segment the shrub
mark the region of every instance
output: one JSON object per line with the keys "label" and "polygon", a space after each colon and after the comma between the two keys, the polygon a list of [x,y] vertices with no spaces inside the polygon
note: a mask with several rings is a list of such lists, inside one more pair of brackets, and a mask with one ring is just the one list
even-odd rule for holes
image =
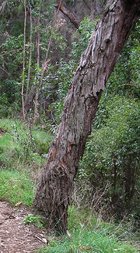
{"label": "shrub", "polygon": [[99,129],[94,129],[87,143],[85,153],[81,162],[80,168],[79,177],[84,179],[85,178],[89,180],[93,186],[94,191],[98,187],[105,189],[106,185],[110,185],[107,195],[108,203],[115,211],[120,216],[135,209],[134,200],[137,202],[138,200],[138,195],[136,190],[139,184],[139,157],[140,135],[139,127],[140,123],[140,116],[139,103],[136,101],[131,99],[127,99],[123,97],[116,96],[109,100],[106,105],[106,111],[107,116],[104,120],[104,125],[100,125]]}

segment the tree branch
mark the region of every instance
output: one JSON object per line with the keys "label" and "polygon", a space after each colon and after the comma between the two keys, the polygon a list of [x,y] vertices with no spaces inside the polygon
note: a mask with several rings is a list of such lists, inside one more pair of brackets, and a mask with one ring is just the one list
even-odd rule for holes
{"label": "tree branch", "polygon": [[55,5],[55,9],[56,8],[64,14],[76,28],[77,30],[79,27],[80,23],[75,15],[63,5],[62,0],[57,0],[57,4]]}

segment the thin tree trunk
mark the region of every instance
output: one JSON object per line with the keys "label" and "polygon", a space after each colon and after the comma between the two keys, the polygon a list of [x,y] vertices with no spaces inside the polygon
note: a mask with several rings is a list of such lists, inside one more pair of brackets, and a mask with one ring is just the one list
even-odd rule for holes
{"label": "thin tree trunk", "polygon": [[[32,46],[33,40],[32,42],[33,37],[32,39],[33,35],[33,25],[32,14],[32,10],[30,5],[29,7],[30,23],[30,44],[29,59],[28,68],[27,83],[26,90],[25,103],[26,106],[28,98],[30,83],[31,73],[32,57]],[[26,112],[26,109],[25,110]]]}
{"label": "thin tree trunk", "polygon": [[135,183],[136,179],[135,174],[135,167],[133,165],[132,160],[133,158],[131,154],[130,153],[129,158],[128,157],[126,163],[124,167],[124,183],[125,199],[125,206],[127,211],[130,210],[131,210],[132,204],[132,202],[131,204],[135,191]]}
{"label": "thin tree trunk", "polygon": [[140,10],[140,4],[138,0],[132,1],[112,0],[106,9],[102,19],[99,23],[95,31],[92,35],[88,47],[82,56],[78,67],[75,74],[69,91],[65,101],[64,111],[62,116],[61,123],[59,127],[57,135],[50,149],[47,164],[41,176],[35,198],[35,207],[43,212],[46,218],[48,218],[49,226],[55,230],[65,233],[67,229],[67,212],[70,201],[74,178],[77,172],[79,160],[83,154],[85,145],[87,138],[91,131],[91,126],[95,117],[101,94],[105,87],[107,80],[113,69],[119,55],[129,34],[130,30],[137,18],[138,10]]}
{"label": "thin tree trunk", "polygon": [[40,18],[41,4],[41,0],[40,2],[39,9],[39,13],[37,18],[37,22],[36,26],[37,24],[36,40],[36,54],[37,60],[36,58],[37,63],[37,67],[38,71],[36,81],[36,92],[34,102],[34,114],[33,123],[34,125],[39,118],[39,97],[40,81],[38,75],[40,72]]}
{"label": "thin tree trunk", "polygon": [[26,56],[26,33],[27,17],[26,4],[26,0],[24,0],[24,38],[23,53],[23,63],[22,78],[22,84],[21,91],[22,107],[22,117],[24,121],[26,116],[25,113],[25,101],[24,97],[25,81],[25,70],[26,58],[25,60]]}

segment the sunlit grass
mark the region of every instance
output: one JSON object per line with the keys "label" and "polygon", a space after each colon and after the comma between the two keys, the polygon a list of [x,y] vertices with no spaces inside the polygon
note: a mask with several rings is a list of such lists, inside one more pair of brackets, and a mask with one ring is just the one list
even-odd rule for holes
{"label": "sunlit grass", "polygon": [[124,232],[125,228],[119,227],[114,224],[104,222],[93,215],[90,211],[86,210],[79,210],[73,206],[69,208],[69,216],[68,225],[69,231],[71,236],[65,236],[61,237],[51,240],[49,246],[40,249],[39,253],[84,253],[88,252],[93,253],[138,253],[138,251],[132,246],[119,240],[119,236]]}
{"label": "sunlit grass", "polygon": [[103,236],[102,231],[90,230],[85,229],[80,228],[82,229],[77,229],[73,234],[72,232],[71,238],[65,237],[62,239],[63,238],[59,238],[59,240],[51,241],[49,246],[39,251],[41,253],[62,253],[60,252],[67,253],[80,253],[84,252],[84,253],[88,252],[99,253],[116,253],[114,252],[123,253],[134,253],[138,252],[135,248],[130,245],[127,244],[122,242],[119,242],[115,236],[111,235],[104,235]]}
{"label": "sunlit grass", "polygon": [[47,132],[43,130],[35,129],[30,129],[29,126],[25,125],[25,124],[18,120],[4,119],[0,119],[0,128],[3,132],[0,136],[0,165],[3,167],[16,167],[16,163],[22,163],[35,164],[39,166],[40,166],[47,161],[43,158],[42,154],[46,154],[48,151],[52,140],[52,136]]}
{"label": "sunlit grass", "polygon": [[6,200],[13,204],[20,202],[28,206],[31,206],[33,201],[34,195],[34,189],[33,184],[28,175],[24,172],[17,171],[13,170],[9,170],[5,169],[6,170],[0,170],[0,200]]}

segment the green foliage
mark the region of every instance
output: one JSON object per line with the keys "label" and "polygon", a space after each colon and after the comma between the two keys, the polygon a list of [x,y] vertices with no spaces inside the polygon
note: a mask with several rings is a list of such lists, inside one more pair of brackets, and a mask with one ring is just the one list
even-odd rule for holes
{"label": "green foliage", "polygon": [[42,153],[47,153],[52,140],[52,136],[44,131],[42,130],[36,130],[30,131],[32,130],[18,120],[5,119],[1,119],[0,122],[0,129],[4,130],[5,131],[0,137],[0,162],[1,166],[5,167],[16,166],[16,164],[23,163],[34,163],[40,165],[44,162],[44,160],[41,156]]}
{"label": "green foliage", "polygon": [[77,62],[81,56],[81,55],[86,48],[87,46],[92,33],[94,31],[97,21],[96,19],[95,21],[88,19],[90,18],[86,17],[81,21],[79,29],[78,30],[75,35],[75,39],[72,45],[73,46],[71,56],[72,54],[72,58]]}
{"label": "green foliage", "polygon": [[24,223],[30,225],[28,224],[33,224],[39,228],[43,228],[44,224],[43,225],[43,221],[41,217],[42,216],[32,215],[34,214],[31,214],[27,215],[24,219]]}
{"label": "green foliage", "polygon": [[3,2],[1,12],[1,14],[5,16],[5,15],[9,16],[9,15],[13,16],[11,15],[17,14],[17,10],[19,15],[21,9],[22,10],[23,8],[23,1],[21,0],[6,0],[4,1]]}
{"label": "green foliage", "polygon": [[[0,25],[0,33],[4,34],[3,38],[0,42],[0,72],[1,76],[0,81],[0,94],[1,92],[0,100],[1,104],[0,109],[0,114],[5,117],[17,114],[17,112],[21,111],[21,89],[23,78],[23,76],[25,80],[24,85],[24,94],[28,94],[31,88],[36,86],[39,90],[39,94],[47,88],[46,77],[47,75],[44,70],[44,63],[46,64],[46,60],[53,62],[57,61],[57,59],[65,53],[66,42],[63,35],[54,26],[50,20],[54,11],[55,0],[44,1],[26,1],[27,11],[27,15],[26,34],[25,39],[23,34],[24,28],[24,12],[25,10],[23,1],[15,1],[11,0],[9,1],[4,1],[3,16]],[[40,52],[39,67],[36,63],[37,59],[37,49],[36,40],[37,32],[39,33],[40,41],[39,48]],[[25,40],[25,68],[23,74],[23,50],[24,38]],[[28,12],[31,7],[32,19],[32,23],[29,17]],[[31,101],[31,108],[28,109],[33,110],[34,106],[33,101]],[[40,16],[40,21],[38,25],[36,25],[37,19]],[[43,70],[44,74],[42,78],[42,76]],[[9,12],[10,8],[12,10]]]}
{"label": "green foliage", "polygon": [[32,136],[34,144],[36,147],[36,152],[39,154],[48,153],[49,148],[51,143],[53,139],[51,135],[46,132],[42,130],[32,130]]}
{"label": "green foliage", "polygon": [[132,31],[130,36],[117,63],[108,83],[109,87],[108,90],[108,94],[116,94],[125,95],[128,97],[134,97],[139,98],[140,90],[140,77],[139,73],[140,65],[139,61],[140,53],[140,48],[139,44],[140,38],[140,21],[138,21],[136,26],[135,27]]}
{"label": "green foliage", "polygon": [[[83,162],[85,167],[87,163],[92,167],[94,163],[98,167],[107,168],[111,162],[113,154],[118,156],[118,160],[117,164],[122,163],[121,158],[122,160],[125,152],[126,155],[126,149],[125,145],[128,144],[132,148],[131,150],[134,154],[138,151],[139,143],[139,139],[138,132],[135,131],[139,125],[140,118],[139,111],[139,105],[136,101],[117,96],[113,97],[115,98],[110,99],[107,103],[105,108],[107,117],[104,120],[104,124],[98,130],[94,130],[87,144],[87,151],[84,156]],[[119,152],[119,148],[121,149]],[[95,126],[98,127],[98,125]],[[133,142],[133,147],[132,145]]]}
{"label": "green foliage", "polygon": [[[0,67],[2,74],[1,73],[0,84],[0,91],[1,95],[0,98],[1,102],[0,111],[1,116],[8,116],[8,114],[12,114],[13,109],[15,111],[19,110],[20,100],[20,96],[19,96],[21,88],[20,78],[22,63],[22,53],[23,35],[18,35],[20,36],[7,36],[7,37],[4,42],[0,45],[0,50],[1,54],[0,55]],[[18,71],[19,75],[17,77],[17,73]]]}
{"label": "green foliage", "polygon": [[[140,104],[133,99],[127,99],[124,97],[115,96],[114,98],[110,99],[106,103],[105,112],[106,110],[106,118],[103,119],[103,124],[99,124],[99,116],[97,117],[96,128],[92,133],[87,144],[85,153],[83,158],[81,162],[81,168],[79,174],[79,178],[85,178],[90,179],[95,188],[97,187],[104,188],[108,185],[110,185],[108,192],[108,202],[113,201],[114,197],[116,199],[119,216],[125,210],[126,206],[135,212],[135,204],[133,207],[132,203],[135,199],[136,203],[138,200],[138,196],[134,188],[138,186],[139,182],[139,158],[140,136],[139,126],[140,124]],[[131,180],[127,177],[127,173],[131,175]],[[129,190],[127,188],[127,182],[128,180]],[[126,202],[128,201],[128,207]],[[127,197],[129,194],[129,198]]]}
{"label": "green foliage", "polygon": [[62,60],[59,64],[59,66],[57,70],[53,76],[51,73],[48,77],[48,82],[58,86],[57,91],[57,100],[53,103],[50,106],[50,110],[53,111],[54,111],[55,122],[57,125],[60,121],[60,117],[62,113],[63,109],[64,102],[64,98],[65,98],[71,83],[75,68],[75,62],[71,60],[69,63],[65,62]]}
{"label": "green foliage", "polygon": [[8,170],[7,169],[3,170],[0,170],[0,199],[2,200],[6,200],[13,204],[20,202],[28,206],[31,206],[33,201],[34,195],[33,184],[28,175],[24,172],[12,170]]}
{"label": "green foliage", "polygon": [[1,82],[0,87],[1,96],[0,97],[0,113],[1,117],[8,117],[10,115],[15,116],[15,115],[20,109],[20,99],[19,95],[20,89],[20,83],[14,80],[6,80],[3,82]]}
{"label": "green foliage", "polygon": [[8,36],[4,43],[3,42],[1,46],[0,47],[1,54],[0,59],[2,67],[4,64],[6,68],[6,70],[8,73],[12,72],[12,76],[17,74],[16,72],[21,64],[22,64],[22,60],[23,56],[22,55],[23,39],[23,35],[22,34],[17,37],[18,36]]}
{"label": "green foliage", "polygon": [[24,124],[23,124],[19,121],[18,120],[16,121],[8,119],[4,119],[0,120],[0,127],[7,132],[5,134],[1,136],[0,141],[1,152],[0,157],[0,161],[2,166],[6,167],[13,166],[13,165],[15,161],[18,162],[25,161],[28,159],[29,159],[30,154],[32,151],[32,141],[30,133]]}
{"label": "green foliage", "polygon": [[70,207],[69,214],[69,225],[71,237],[64,237],[54,240],[50,241],[49,246],[40,250],[39,253],[56,253],[54,252],[61,253],[61,252],[68,253],[80,253],[84,252],[103,253],[112,253],[116,252],[123,253],[137,253],[138,251],[132,246],[119,241],[116,232],[119,228],[111,224],[102,222],[96,218],[88,212],[81,211],[73,207]]}

